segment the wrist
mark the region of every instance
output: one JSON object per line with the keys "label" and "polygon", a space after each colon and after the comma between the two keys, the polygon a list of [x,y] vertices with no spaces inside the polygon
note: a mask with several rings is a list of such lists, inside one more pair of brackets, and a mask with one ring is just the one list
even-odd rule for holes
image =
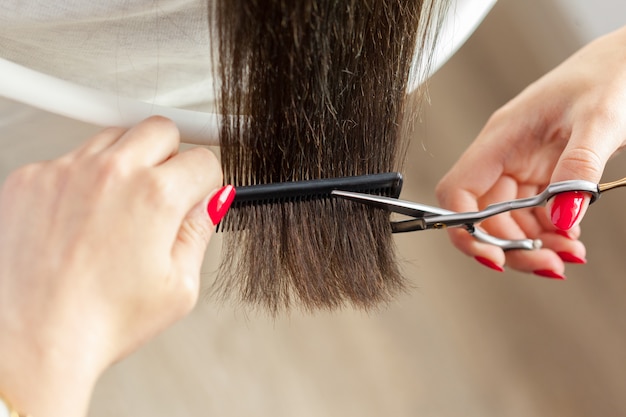
{"label": "wrist", "polygon": [[16,412],[19,416],[46,417],[77,417],[86,415],[92,392],[100,373],[82,357],[69,357],[60,355],[52,349],[33,349],[33,345],[19,348],[20,343],[7,340],[5,345],[0,348],[0,393]]}

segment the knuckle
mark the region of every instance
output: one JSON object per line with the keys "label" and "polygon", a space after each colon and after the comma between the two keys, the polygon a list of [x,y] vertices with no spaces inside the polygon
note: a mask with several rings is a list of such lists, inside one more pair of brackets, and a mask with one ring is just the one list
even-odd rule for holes
{"label": "knuckle", "polygon": [[444,201],[446,193],[446,185],[443,179],[436,185],[435,190],[435,195],[438,201],[441,203]]}
{"label": "knuckle", "polygon": [[181,302],[181,313],[186,316],[195,307],[197,302],[200,295],[200,291],[199,287],[200,280],[199,273],[194,275],[187,275],[183,276],[181,287],[181,292],[180,296]]}
{"label": "knuckle", "polygon": [[500,123],[500,120],[507,120],[509,111],[508,109],[510,105],[506,104],[505,105],[499,108],[492,113],[488,119],[486,123],[486,127],[497,125]]}
{"label": "knuckle", "polygon": [[178,301],[178,310],[180,317],[185,316],[191,312],[197,303],[199,296],[199,277],[191,275],[182,275],[177,295]]}
{"label": "knuckle", "polygon": [[516,112],[515,107],[515,102],[510,101],[497,109],[491,114],[484,125],[483,130],[494,130],[500,127],[508,127]]}
{"label": "knuckle", "polygon": [[175,126],[174,122],[170,119],[164,116],[158,115],[153,115],[145,119],[145,122],[148,123],[159,124]]}
{"label": "knuckle", "polygon": [[594,148],[582,145],[570,150],[564,154],[562,156],[560,164],[562,175],[573,178],[579,178],[597,182],[601,177],[604,165],[603,159]]}
{"label": "knuckle", "polygon": [[592,103],[588,113],[593,116],[592,120],[591,129],[596,130],[600,133],[608,126],[614,126],[618,124],[621,118],[619,110],[620,109],[619,102],[616,103],[614,99],[610,97],[602,97]]}
{"label": "knuckle", "polygon": [[203,217],[201,220],[198,216],[191,215],[182,223],[179,234],[179,238],[187,242],[192,242],[198,245],[206,245],[209,241],[212,234],[212,229],[208,223],[208,219]]}
{"label": "knuckle", "polygon": [[198,147],[186,151],[184,156],[186,162],[185,169],[187,170],[186,174],[193,183],[194,187],[199,187],[205,190],[207,194],[212,190],[223,184],[223,173],[217,157],[212,151],[202,147]]}
{"label": "knuckle", "polygon": [[200,160],[200,163],[210,171],[211,177],[221,184],[223,180],[223,175],[221,167],[217,157],[213,152],[206,148],[202,147],[197,147],[192,150],[197,156]]}
{"label": "knuckle", "polygon": [[154,115],[156,116],[151,116],[144,120],[143,123],[151,127],[167,134],[172,134],[178,136],[179,132],[178,128],[174,122],[170,119],[159,115]]}
{"label": "knuckle", "polygon": [[192,151],[197,153],[199,157],[204,158],[208,164],[215,165],[215,164],[219,164],[216,156],[213,152],[208,149],[204,147],[199,146],[192,149]]}
{"label": "knuckle", "polygon": [[65,171],[64,166],[56,161],[45,161],[25,165],[17,169],[10,173],[1,188],[6,192],[13,194],[21,192],[44,192],[49,193],[51,190],[58,189],[60,183],[65,182]]}
{"label": "knuckle", "polygon": [[169,197],[173,194],[172,184],[152,170],[144,170],[139,174],[140,188],[142,191],[144,197],[148,203],[163,209],[172,208],[176,207],[176,204],[174,200]]}
{"label": "knuckle", "polygon": [[16,187],[20,187],[31,182],[33,178],[37,176],[40,168],[40,164],[31,164],[25,165],[11,172],[5,181],[5,187],[12,188]]}
{"label": "knuckle", "polygon": [[94,189],[109,189],[118,186],[127,174],[123,161],[120,155],[116,154],[112,154],[105,157],[98,157],[95,161],[91,160],[85,167],[84,165],[80,168],[84,168],[84,175],[88,175],[92,180]]}
{"label": "knuckle", "polygon": [[435,195],[437,199],[441,204],[445,206],[447,202],[450,191],[451,183],[449,175],[444,176],[438,183],[435,188]]}
{"label": "knuckle", "polygon": [[119,175],[124,173],[126,169],[124,159],[121,153],[114,152],[98,158],[96,163],[94,165],[99,175],[106,177],[115,177]]}
{"label": "knuckle", "polygon": [[189,267],[182,270],[169,277],[171,285],[168,291],[169,305],[173,306],[171,310],[177,319],[185,316],[191,312],[197,303],[200,291],[200,271],[191,272]]}

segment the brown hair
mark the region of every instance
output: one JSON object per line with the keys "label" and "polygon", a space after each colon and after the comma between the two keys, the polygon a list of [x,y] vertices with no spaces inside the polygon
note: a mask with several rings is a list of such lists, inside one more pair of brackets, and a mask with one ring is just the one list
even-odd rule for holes
{"label": "brown hair", "polygon": [[[219,45],[220,112],[223,116],[221,135],[221,157],[226,182],[236,186],[253,184],[358,175],[399,170],[402,150],[401,134],[407,85],[415,48],[425,45],[428,32],[417,28],[431,23],[434,3],[415,0],[217,0],[214,13]],[[324,200],[273,202],[231,211],[225,221],[238,230],[226,234],[222,265],[214,288],[223,296],[236,295],[240,300],[267,308],[274,314],[295,304],[307,310],[338,307],[348,303],[366,309],[389,299],[406,287],[395,258],[388,212],[338,200]]]}

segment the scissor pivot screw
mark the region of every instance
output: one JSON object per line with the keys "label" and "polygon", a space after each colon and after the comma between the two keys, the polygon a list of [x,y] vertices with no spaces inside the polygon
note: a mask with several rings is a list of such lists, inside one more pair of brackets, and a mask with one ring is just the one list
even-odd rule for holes
{"label": "scissor pivot screw", "polygon": [[436,229],[443,229],[447,227],[445,223],[435,223],[434,225],[433,223],[433,228]]}

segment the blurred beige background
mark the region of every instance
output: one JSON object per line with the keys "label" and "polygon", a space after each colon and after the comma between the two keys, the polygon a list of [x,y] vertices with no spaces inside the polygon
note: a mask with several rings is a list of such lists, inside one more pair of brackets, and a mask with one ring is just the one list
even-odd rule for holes
{"label": "blurred beige background", "polygon": [[[506,271],[503,275],[489,270],[454,250],[443,232],[432,231],[398,236],[397,241],[405,270],[415,289],[381,311],[367,315],[352,311],[306,316],[295,314],[275,320],[253,315],[231,305],[216,306],[206,298],[190,316],[127,360],[111,368],[98,386],[89,416],[209,416],[232,417],[340,416],[344,417],[413,416],[437,417],[626,416],[626,293],[624,245],[626,241],[625,191],[615,191],[594,204],[584,222],[583,239],[588,246],[588,265],[568,266],[566,283]],[[404,197],[435,205],[433,187],[476,134],[493,111],[580,46],[587,33],[578,21],[564,18],[557,5],[565,2],[501,0],[469,42],[430,82],[430,101],[410,150]],[[15,128],[0,130],[0,175],[26,162],[58,156],[98,129],[43,113],[35,125],[29,122],[33,110],[11,103],[1,103],[0,110]],[[213,239],[205,267],[205,285],[210,285],[219,253],[219,237]],[[604,177],[608,180],[626,176],[623,156],[612,161]]]}

